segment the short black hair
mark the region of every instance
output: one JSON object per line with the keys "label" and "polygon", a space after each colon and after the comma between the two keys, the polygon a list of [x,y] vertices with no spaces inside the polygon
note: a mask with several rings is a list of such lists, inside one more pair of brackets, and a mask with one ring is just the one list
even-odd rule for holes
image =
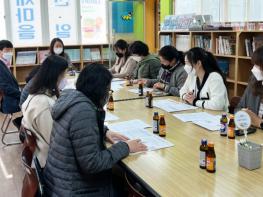
{"label": "short black hair", "polygon": [[103,106],[108,97],[112,78],[113,78],[111,73],[101,64],[96,63],[92,63],[92,64],[86,66],[81,72],[76,83],[76,89],[81,92],[85,95],[99,108],[103,108]]}
{"label": "short black hair", "polygon": [[29,94],[44,94],[47,90],[52,96],[56,95],[58,98],[59,94],[59,91],[57,85],[58,80],[60,75],[68,68],[68,62],[62,57],[55,55],[49,55],[44,61],[40,67],[34,78],[32,79],[33,81],[31,86],[29,90]]}
{"label": "short black hair", "polygon": [[128,43],[124,40],[122,39],[120,39],[116,41],[116,44],[115,42],[113,49],[114,47],[114,51],[115,50],[118,48],[122,50],[126,49],[125,56],[126,60],[130,55],[128,47],[129,49],[129,47]]}
{"label": "short black hair", "polygon": [[149,49],[148,47],[144,42],[140,41],[136,41],[132,43],[129,48],[130,53],[133,54],[141,56],[145,56],[149,55]]}
{"label": "short black hair", "polygon": [[0,50],[3,50],[5,48],[13,48],[13,44],[8,40],[1,40],[0,43]]}
{"label": "short black hair", "polygon": [[174,46],[168,45],[163,47],[162,47],[159,52],[159,56],[160,56],[164,59],[170,62],[174,59],[176,59],[177,63],[178,61],[181,62],[183,64],[185,64],[184,57],[184,55],[182,51],[178,51]]}
{"label": "short black hair", "polygon": [[54,48],[54,46],[56,42],[60,42],[62,44],[63,48],[63,50],[61,54],[59,55],[63,56],[64,54],[64,47],[65,49],[63,41],[59,38],[53,38],[50,45],[50,49],[48,50],[50,50],[50,54],[55,55]]}

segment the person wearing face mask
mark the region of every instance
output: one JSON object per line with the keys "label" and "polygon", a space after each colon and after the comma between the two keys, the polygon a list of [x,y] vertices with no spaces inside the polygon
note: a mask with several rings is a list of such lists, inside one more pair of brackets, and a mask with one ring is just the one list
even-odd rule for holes
{"label": "person wearing face mask", "polygon": [[117,58],[115,63],[109,70],[115,78],[120,78],[131,77],[137,65],[137,61],[135,56],[130,55],[129,51],[128,50],[128,44],[125,40],[119,39],[114,45],[114,49],[116,53]]}
{"label": "person wearing face mask", "polygon": [[53,39],[52,39],[49,50],[50,50],[50,55],[57,55],[66,59],[67,63],[68,61],[69,68],[72,68],[73,66],[73,65],[68,54],[65,52],[64,51],[64,45],[63,41],[59,38],[55,38]]}
{"label": "person wearing face mask", "polygon": [[212,53],[208,52],[201,48],[197,47],[191,49],[186,53],[185,58],[185,71],[189,74],[184,85],[180,91],[180,97],[187,103],[204,109],[217,110],[221,110],[228,111],[229,104],[227,91],[223,74],[219,68],[216,60]]}
{"label": "person wearing face mask", "polygon": [[19,103],[20,97],[21,92],[20,92],[18,83],[16,79],[12,73],[10,69],[11,63],[12,63],[13,45],[10,41],[6,40],[1,40],[0,43],[0,90],[3,94],[3,97],[0,105],[1,107],[1,112],[8,114],[14,113],[20,111]]}
{"label": "person wearing face mask", "polygon": [[135,58],[138,62],[136,69],[134,70],[133,77],[135,79],[156,79],[158,75],[161,65],[159,58],[155,55],[149,53],[149,49],[147,45],[144,43],[140,41],[135,41],[129,46],[129,50],[131,54],[135,56]]}
{"label": "person wearing face mask", "polygon": [[[104,126],[105,112],[102,107],[107,103],[112,77],[111,73],[102,64],[93,63],[82,70],[76,83],[76,89],[65,90],[56,102],[52,111],[52,116],[54,120],[54,124],[51,136],[51,142],[46,165],[44,171],[45,187],[47,196],[61,196],[65,197],[72,196],[126,196],[119,193],[123,186],[116,185],[112,168],[122,159],[132,153],[146,150],[146,146],[138,140],[130,140],[125,136],[109,130]],[[105,145],[106,140],[113,144],[108,149]],[[114,143],[114,140],[119,142]]]}
{"label": "person wearing face mask", "polygon": [[152,87],[156,89],[161,90],[171,95],[178,96],[180,96],[179,91],[184,84],[185,81],[187,77],[187,74],[184,69],[184,56],[182,52],[177,50],[175,47],[171,46],[165,46],[159,50],[159,55],[162,66],[156,79],[140,80],[148,87]]}
{"label": "person wearing face mask", "polygon": [[68,62],[63,58],[56,55],[51,55],[46,58],[33,78],[31,79],[32,83],[29,89],[29,94],[27,98],[22,105],[22,112],[23,114],[22,125],[26,128],[32,131],[36,136],[37,148],[35,152],[40,162],[41,167],[45,166],[48,150],[49,147],[51,130],[52,130],[53,120],[51,116],[51,109],[60,94],[59,87],[60,82],[64,79],[65,74],[68,67]]}
{"label": "person wearing face mask", "polygon": [[242,109],[243,110],[247,112],[250,116],[251,118],[251,122],[253,126],[263,129],[263,58],[262,60],[263,54],[263,46],[261,47],[260,47],[253,53],[252,58],[252,64],[255,64],[254,65],[251,71],[252,75],[249,80],[248,85],[240,101],[235,110],[236,112]]}

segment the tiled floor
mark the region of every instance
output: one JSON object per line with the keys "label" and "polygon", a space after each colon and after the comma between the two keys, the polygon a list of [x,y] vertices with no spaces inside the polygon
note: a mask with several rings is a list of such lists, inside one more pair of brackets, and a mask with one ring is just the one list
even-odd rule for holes
{"label": "tiled floor", "polygon": [[[21,163],[21,159],[22,145],[4,146],[0,141],[0,193],[0,197],[17,197],[21,196],[21,193],[22,183],[24,175],[24,171]],[[18,140],[18,135],[17,133],[15,134],[11,134],[6,137],[6,141]],[[0,125],[2,125],[3,119],[4,118],[3,114],[0,114]],[[15,129],[12,123],[10,129]],[[2,138],[2,133],[0,130],[0,138]]]}

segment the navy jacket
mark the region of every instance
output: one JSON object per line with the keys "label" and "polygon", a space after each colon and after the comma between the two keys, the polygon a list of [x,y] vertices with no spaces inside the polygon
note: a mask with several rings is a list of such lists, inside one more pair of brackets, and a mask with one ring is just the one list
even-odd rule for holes
{"label": "navy jacket", "polygon": [[0,60],[0,89],[3,93],[4,94],[3,97],[1,104],[1,112],[6,113],[14,113],[20,111],[19,102],[20,98],[20,94],[18,82],[10,71],[5,64],[5,63]]}

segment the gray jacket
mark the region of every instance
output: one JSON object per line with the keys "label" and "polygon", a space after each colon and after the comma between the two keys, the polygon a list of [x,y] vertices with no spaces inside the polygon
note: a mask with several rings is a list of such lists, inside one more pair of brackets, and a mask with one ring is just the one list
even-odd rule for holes
{"label": "gray jacket", "polygon": [[235,111],[236,112],[242,109],[243,108],[248,108],[256,114],[258,114],[259,109],[261,100],[261,97],[259,96],[255,96],[253,93],[253,84],[256,79],[252,76],[246,89],[240,101],[240,102],[236,108]]}
{"label": "gray jacket", "polygon": [[120,142],[111,146],[110,148],[106,148],[104,144],[105,134],[104,125],[105,111],[99,111],[93,103],[82,93],[76,90],[68,89],[69,90],[64,90],[52,109],[52,116],[54,120],[53,129],[51,135],[50,146],[46,165],[44,171],[44,176],[47,196],[61,196],[65,197],[70,196],[113,196],[112,182],[111,177],[111,170],[114,164],[129,154],[129,149],[127,144],[123,142]]}
{"label": "gray jacket", "polygon": [[[169,70],[164,70],[166,69],[161,68],[157,77],[157,79],[148,79],[146,83],[146,86],[149,87],[153,87],[154,84],[158,82],[161,82],[165,84],[165,88],[164,91],[169,94],[175,96],[180,96],[180,92],[179,92],[181,88],[184,84],[187,77],[187,74],[184,69],[184,65],[182,64],[180,64],[174,67]],[[168,82],[164,77],[165,75],[166,77],[168,73],[169,77]]]}

